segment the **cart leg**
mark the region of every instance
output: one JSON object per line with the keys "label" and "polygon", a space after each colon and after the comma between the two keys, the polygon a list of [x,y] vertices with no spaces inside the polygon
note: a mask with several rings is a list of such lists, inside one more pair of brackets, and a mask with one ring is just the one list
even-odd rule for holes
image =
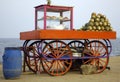
{"label": "cart leg", "polygon": [[110,66],[107,66],[106,69],[110,70]]}
{"label": "cart leg", "polygon": [[24,53],[24,55],[23,66],[23,72],[26,72],[26,68],[25,70],[26,66],[26,62],[25,64],[26,59],[25,61],[26,58]]}

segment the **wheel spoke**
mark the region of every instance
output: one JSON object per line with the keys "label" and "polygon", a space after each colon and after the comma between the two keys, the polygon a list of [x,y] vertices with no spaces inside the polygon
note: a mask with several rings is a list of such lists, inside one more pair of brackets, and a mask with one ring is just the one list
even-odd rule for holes
{"label": "wheel spoke", "polygon": [[58,63],[60,71],[63,72],[63,67],[62,69],[63,65],[62,67],[61,62],[60,60]]}
{"label": "wheel spoke", "polygon": [[90,62],[91,61],[93,60],[91,59],[86,60],[88,61],[84,61],[84,64],[86,64]]}
{"label": "wheel spoke", "polygon": [[50,51],[55,58],[56,58],[56,54],[55,56],[54,51],[49,48],[48,49],[48,45],[46,48]]}
{"label": "wheel spoke", "polygon": [[63,60],[64,63],[69,64],[71,63],[66,60]]}
{"label": "wheel spoke", "polygon": [[58,57],[59,58],[63,56],[65,52],[65,48]]}
{"label": "wheel spoke", "polygon": [[50,70],[51,66],[47,65],[50,63],[45,61],[47,60],[44,60],[44,64],[46,67],[46,68]]}

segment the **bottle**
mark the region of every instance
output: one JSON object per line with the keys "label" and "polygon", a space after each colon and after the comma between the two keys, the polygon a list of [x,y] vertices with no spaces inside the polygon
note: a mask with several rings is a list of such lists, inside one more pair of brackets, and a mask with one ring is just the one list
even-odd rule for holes
{"label": "bottle", "polygon": [[51,0],[47,0],[47,5],[51,5]]}

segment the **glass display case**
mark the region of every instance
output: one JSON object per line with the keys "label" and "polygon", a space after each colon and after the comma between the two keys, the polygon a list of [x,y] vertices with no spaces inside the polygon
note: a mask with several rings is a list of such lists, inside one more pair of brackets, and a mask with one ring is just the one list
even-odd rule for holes
{"label": "glass display case", "polygon": [[65,30],[63,29],[72,30],[73,28],[73,7],[60,6],[48,5],[38,5],[40,6],[36,6],[35,9],[35,30],[41,29],[48,30],[46,29],[50,29]]}

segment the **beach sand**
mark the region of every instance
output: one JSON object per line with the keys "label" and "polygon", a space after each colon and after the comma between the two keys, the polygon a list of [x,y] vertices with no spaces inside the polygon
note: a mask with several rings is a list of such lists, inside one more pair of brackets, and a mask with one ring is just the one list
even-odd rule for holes
{"label": "beach sand", "polygon": [[120,82],[120,56],[116,56],[114,57],[110,57],[109,65],[107,66],[110,66],[111,70],[107,70],[107,69],[103,72],[99,74],[85,75],[80,74],[79,71],[75,71],[69,72],[66,74],[62,76],[51,76],[46,73],[39,74],[35,74],[31,72],[25,72],[21,74],[23,75],[19,76],[21,77],[13,80],[8,80],[4,79],[2,71],[2,65],[0,65],[0,82]]}

